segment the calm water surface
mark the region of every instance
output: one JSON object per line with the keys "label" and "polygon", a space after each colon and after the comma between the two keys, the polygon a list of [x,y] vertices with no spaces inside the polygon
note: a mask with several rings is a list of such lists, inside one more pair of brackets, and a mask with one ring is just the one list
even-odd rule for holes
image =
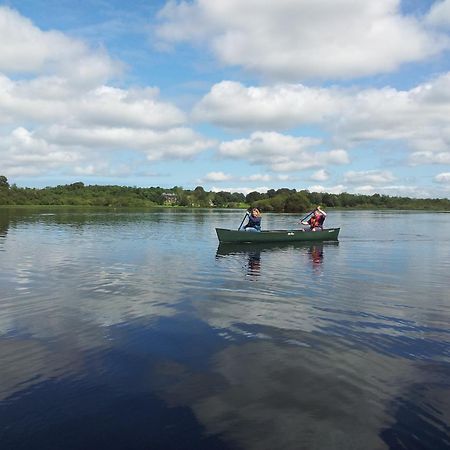
{"label": "calm water surface", "polygon": [[[433,214],[390,212],[329,212],[328,226],[342,226],[339,243],[253,246],[219,246],[213,227],[238,228],[243,211],[160,210],[140,212],[0,209],[0,448],[5,450],[226,449],[272,450],[309,449],[450,449],[450,213]],[[299,216],[264,214],[263,225],[268,229],[295,227]]]}

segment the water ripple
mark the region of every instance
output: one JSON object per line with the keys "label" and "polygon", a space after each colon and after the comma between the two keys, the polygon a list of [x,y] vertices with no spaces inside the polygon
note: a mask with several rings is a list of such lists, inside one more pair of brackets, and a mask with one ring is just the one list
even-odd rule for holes
{"label": "water ripple", "polygon": [[[86,448],[92,423],[100,424],[106,437],[121,429],[114,439],[105,438],[96,448],[123,449],[123,436],[130,448],[175,448],[182,439],[186,448],[245,449],[420,448],[441,449],[449,447],[450,307],[447,278],[450,267],[450,214],[439,218],[440,227],[436,235],[417,229],[418,216],[392,212],[332,212],[329,225],[343,225],[340,243],[255,246],[224,246],[217,243],[213,227],[241,221],[241,211],[156,210],[135,212],[65,212],[48,214],[35,211],[8,216],[10,222],[0,236],[0,418],[4,426],[0,434],[8,449],[65,448],[63,442],[77,442],[71,448]],[[293,215],[264,214],[266,228],[283,228],[294,220]]]}

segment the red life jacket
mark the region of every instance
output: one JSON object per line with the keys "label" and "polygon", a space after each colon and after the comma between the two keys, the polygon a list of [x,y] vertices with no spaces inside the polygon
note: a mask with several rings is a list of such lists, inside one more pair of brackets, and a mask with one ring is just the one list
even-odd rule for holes
{"label": "red life jacket", "polygon": [[321,214],[318,218],[317,216],[313,215],[308,222],[308,225],[309,223],[311,229],[316,228],[322,228],[323,223],[325,219],[325,216]]}

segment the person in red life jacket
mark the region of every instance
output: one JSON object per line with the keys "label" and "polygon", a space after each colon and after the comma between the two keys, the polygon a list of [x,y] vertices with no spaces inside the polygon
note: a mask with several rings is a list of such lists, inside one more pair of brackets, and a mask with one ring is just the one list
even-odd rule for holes
{"label": "person in red life jacket", "polygon": [[260,211],[256,208],[252,208],[251,212],[248,216],[248,220],[247,224],[246,224],[240,228],[240,231],[250,231],[257,232],[261,231],[261,215]]}
{"label": "person in red life jacket", "polygon": [[323,229],[323,224],[325,220],[326,216],[326,213],[322,210],[320,206],[317,206],[317,207],[314,211],[311,217],[308,221],[302,221],[301,224],[305,225],[309,225],[310,229],[310,231],[319,231]]}

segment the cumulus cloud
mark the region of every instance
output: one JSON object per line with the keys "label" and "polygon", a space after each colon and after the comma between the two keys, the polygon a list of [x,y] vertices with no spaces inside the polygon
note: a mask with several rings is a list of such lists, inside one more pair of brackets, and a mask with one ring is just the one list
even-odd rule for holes
{"label": "cumulus cloud", "polygon": [[252,87],[246,87],[240,83],[232,81],[223,81],[215,85],[211,89],[194,108],[193,117],[197,120],[209,121],[229,128],[251,128],[256,127],[260,129],[275,128],[287,128],[306,123],[321,123],[337,114],[346,107],[345,98],[331,89],[309,88],[300,84],[281,84],[273,86]]}
{"label": "cumulus cloud", "polygon": [[[213,140],[205,138],[191,128],[175,126],[178,122],[182,122],[183,116],[174,106],[144,99],[127,102],[119,99],[94,102],[90,100],[90,92],[85,97],[72,99],[73,108],[70,113],[65,107],[61,107],[59,117],[52,120],[53,124],[47,123],[47,118],[56,114],[58,107],[54,110],[48,109],[41,123],[27,111],[22,121],[35,123],[34,128],[28,129],[21,127],[13,130],[10,137],[3,135],[1,149],[4,156],[8,157],[5,173],[11,176],[21,171],[12,168],[22,166],[25,162],[39,157],[41,164],[36,165],[34,172],[42,174],[54,167],[57,162],[73,163],[75,159],[83,159],[94,150],[106,152],[104,156],[110,160],[110,150],[129,150],[143,154],[150,161],[170,159],[184,159],[191,158],[216,144]],[[102,165],[96,165],[99,174],[104,173]],[[53,164],[42,164],[42,159],[53,161]],[[107,108],[108,103],[111,107],[110,112],[103,114]],[[63,155],[71,158],[59,161]],[[90,169],[86,174],[94,172]],[[123,121],[120,120],[123,112]]]}
{"label": "cumulus cloud", "polygon": [[247,180],[252,182],[257,181],[267,182],[272,180],[275,178],[274,177],[268,174],[253,174],[246,177],[243,177],[242,180]]}
{"label": "cumulus cloud", "polygon": [[0,140],[0,149],[4,162],[4,173],[9,176],[26,175],[42,175],[61,171],[83,175],[128,174],[131,166],[112,162],[111,151],[129,150],[151,161],[191,158],[214,145],[214,141],[205,138],[187,126],[187,115],[173,104],[162,100],[158,89],[153,87],[123,89],[109,85],[105,82],[116,74],[118,66],[104,51],[91,49],[81,41],[68,37],[61,32],[42,31],[17,12],[7,7],[0,7],[0,72]]}
{"label": "cumulus cloud", "polygon": [[325,181],[329,179],[330,175],[328,171],[324,169],[320,169],[312,174],[310,178],[311,180],[316,181]]}
{"label": "cumulus cloud", "polygon": [[377,194],[393,196],[397,196],[419,198],[425,198],[430,197],[430,190],[427,188],[414,185],[405,185],[397,184],[395,185],[376,186],[368,185],[355,186],[345,190],[350,193],[370,195]]}
{"label": "cumulus cloud", "polygon": [[159,90],[155,88],[135,89],[120,89],[105,85],[86,90],[73,90],[69,81],[58,77],[46,77],[33,79],[29,81],[14,81],[0,74],[0,122],[6,123],[15,122],[34,122],[39,124],[64,122],[73,125],[123,127],[139,128],[143,127],[160,128],[167,128],[183,124],[186,120],[185,114],[175,106],[159,99]]}
{"label": "cumulus cloud", "polygon": [[337,194],[344,192],[355,194],[372,195],[377,194],[393,196],[398,196],[418,198],[427,198],[432,196],[429,188],[412,185],[392,184],[388,185],[378,186],[367,184],[352,186],[345,184],[340,184],[336,185],[327,186],[323,185],[312,185],[307,188],[310,192],[319,192]]}
{"label": "cumulus cloud", "polygon": [[314,167],[318,167],[330,164],[348,164],[349,160],[347,152],[343,150],[339,149],[328,151],[311,151],[321,143],[319,139],[307,137],[296,137],[273,132],[256,132],[251,134],[250,138],[244,139],[238,139],[221,143],[219,149],[219,153],[222,157],[237,159],[244,159],[253,164],[266,166],[275,172],[290,172]]}
{"label": "cumulus cloud", "polygon": [[450,74],[447,73],[406,91],[397,90],[392,88],[362,90],[353,96],[353,107],[346,111],[342,111],[342,115],[333,124],[333,130],[343,138],[355,143],[373,140],[401,140],[405,142],[413,149],[420,151],[448,151],[450,140],[450,122],[448,118],[450,109]]}
{"label": "cumulus cloud", "polygon": [[114,61],[101,49],[95,51],[89,48],[82,41],[68,37],[57,31],[43,31],[33,25],[30,20],[22,16],[18,12],[2,5],[0,11],[0,71],[7,73],[39,74],[56,73],[76,83],[87,84],[102,82],[114,75],[119,73],[121,65]]}
{"label": "cumulus cloud", "polygon": [[338,194],[346,190],[346,186],[345,186],[341,184],[339,185],[330,186],[316,185],[312,185],[306,188],[311,192],[318,192]]}
{"label": "cumulus cloud", "polygon": [[446,173],[441,173],[435,176],[434,179],[437,183],[445,184],[449,184],[450,186],[450,172],[444,172]]}
{"label": "cumulus cloud", "polygon": [[366,183],[374,185],[381,185],[393,182],[396,178],[390,171],[374,170],[367,171],[349,171],[345,173],[344,178],[344,182],[354,185],[357,184]]}
{"label": "cumulus cloud", "polygon": [[9,136],[3,136],[0,142],[0,152],[2,156],[2,164],[4,172],[8,175],[37,175],[46,170],[53,170],[70,165],[77,164],[83,160],[83,155],[73,148],[62,149],[60,146],[54,145],[48,142],[34,133],[22,127],[18,127],[11,132]]}
{"label": "cumulus cloud", "polygon": [[225,174],[225,173],[220,171],[218,172],[210,172],[206,174],[202,181],[211,182],[219,182],[231,180],[233,176],[229,174]]}
{"label": "cumulus cloud", "polygon": [[429,164],[446,165],[450,165],[450,150],[446,152],[438,152],[434,153],[431,151],[415,152],[410,156],[409,161],[412,165],[424,165]]}
{"label": "cumulus cloud", "polygon": [[170,1],[159,13],[160,24],[155,33],[162,43],[174,44],[189,41],[199,45],[209,41],[209,48],[222,63],[234,66],[239,65],[250,70],[284,80],[309,79],[313,77],[326,78],[352,78],[396,70],[401,64],[422,60],[437,54],[449,46],[447,39],[431,30],[415,17],[402,15],[400,8],[400,0],[380,0],[373,2],[346,0],[305,0],[300,2],[295,0],[245,0],[195,0],[191,3]]}
{"label": "cumulus cloud", "polygon": [[426,160],[437,163],[448,161],[450,148],[450,73],[445,73],[437,77],[407,90],[400,90],[388,87],[379,89],[371,88],[367,89],[345,88],[317,88],[296,84],[288,84],[260,87],[246,87],[240,83],[227,81],[216,84],[200,101],[194,108],[194,116],[199,120],[210,121],[219,126],[241,129],[285,129],[303,126],[318,126],[331,137],[337,146],[347,148],[355,147],[363,143],[383,141],[399,142],[414,152],[410,158],[411,165]]}
{"label": "cumulus cloud", "polygon": [[207,140],[189,128],[176,128],[160,131],[124,128],[69,128],[57,125],[34,132],[21,127],[15,129],[0,141],[0,151],[3,160],[2,169],[7,176],[33,175],[40,175],[57,171],[69,174],[117,176],[130,174],[131,168],[126,165],[113,166],[111,151],[130,150],[136,154],[141,154],[149,161],[159,161],[163,159],[188,159],[213,145],[213,141]]}
{"label": "cumulus cloud", "polygon": [[[221,172],[210,172],[201,179],[200,178],[199,182],[226,182],[235,181],[251,183],[258,182],[285,181],[283,182],[294,180],[293,178],[288,175],[284,174],[268,174],[256,173],[244,176],[236,176],[228,174]],[[249,192],[256,189],[251,188]],[[222,190],[230,190],[226,189],[222,188]],[[240,189],[239,192],[243,192]]]}
{"label": "cumulus cloud", "polygon": [[87,93],[78,104],[74,105],[78,111],[78,120],[86,124],[93,124],[111,126],[130,126],[136,128],[142,127],[161,128],[167,128],[179,125],[185,123],[185,115],[176,107],[169,103],[158,100],[159,90],[155,88],[137,89],[124,90],[107,86],[102,86]]}
{"label": "cumulus cloud", "polygon": [[190,128],[173,128],[166,130],[137,129],[121,127],[106,127],[74,128],[62,126],[52,126],[45,133],[46,139],[61,146],[77,144],[86,148],[138,150],[146,154],[147,158],[154,161],[164,159],[179,158],[184,159],[189,158],[214,145],[214,141],[205,139]]}
{"label": "cumulus cloud", "polygon": [[438,1],[433,4],[426,18],[426,23],[433,26],[442,27],[446,27],[444,28],[450,27],[450,0],[444,0],[442,1]]}

